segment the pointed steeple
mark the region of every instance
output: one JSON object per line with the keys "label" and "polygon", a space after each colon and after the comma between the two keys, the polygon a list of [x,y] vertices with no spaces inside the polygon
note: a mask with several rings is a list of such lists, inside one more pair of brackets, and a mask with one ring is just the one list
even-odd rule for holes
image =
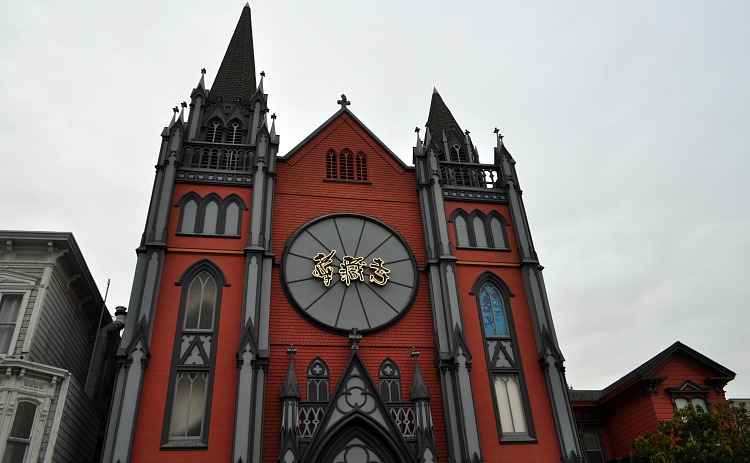
{"label": "pointed steeple", "polygon": [[431,398],[428,388],[421,373],[417,359],[419,352],[413,351],[411,355],[414,359],[414,377],[412,385],[410,389],[410,400],[414,401],[423,400],[429,401]]}
{"label": "pointed steeple", "polygon": [[298,400],[301,398],[301,393],[299,384],[297,380],[294,368],[293,356],[297,350],[292,347],[286,350],[290,357],[289,359],[287,375],[281,387],[280,396],[281,400],[292,398]]}
{"label": "pointed steeple", "polygon": [[428,119],[426,125],[429,130],[433,132],[433,136],[438,136],[442,133],[450,133],[453,129],[462,132],[460,127],[441,97],[436,88],[433,88],[432,96]]}
{"label": "pointed steeple", "polygon": [[217,101],[220,97],[225,101],[234,101],[240,98],[248,102],[256,88],[255,68],[250,7],[246,4],[243,10],[216,77],[207,99],[211,102]]}

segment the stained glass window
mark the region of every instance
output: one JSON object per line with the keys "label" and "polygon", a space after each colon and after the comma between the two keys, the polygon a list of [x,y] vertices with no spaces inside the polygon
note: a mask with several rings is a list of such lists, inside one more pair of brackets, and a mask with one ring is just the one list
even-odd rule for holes
{"label": "stained glass window", "polygon": [[504,311],[503,303],[499,293],[495,287],[487,282],[482,288],[480,295],[480,302],[485,332],[486,336],[508,336],[508,329]]}

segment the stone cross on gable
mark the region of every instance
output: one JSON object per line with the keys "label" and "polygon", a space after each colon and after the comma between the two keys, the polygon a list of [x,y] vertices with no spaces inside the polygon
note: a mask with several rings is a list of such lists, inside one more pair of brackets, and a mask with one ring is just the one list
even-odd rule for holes
{"label": "stone cross on gable", "polygon": [[347,108],[345,107],[351,104],[351,103],[347,98],[345,94],[341,94],[341,99],[336,102],[340,105],[341,105],[342,109]]}

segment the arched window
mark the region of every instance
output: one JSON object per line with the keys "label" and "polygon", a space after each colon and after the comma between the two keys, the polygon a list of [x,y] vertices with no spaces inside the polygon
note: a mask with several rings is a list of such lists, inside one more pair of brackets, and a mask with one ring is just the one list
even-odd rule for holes
{"label": "arched window", "polygon": [[225,222],[224,229],[224,234],[229,235],[240,235],[240,207],[237,202],[231,202],[226,208]]}
{"label": "arched window", "polygon": [[354,180],[354,165],[352,153],[348,150],[344,149],[342,152],[339,159],[339,178],[343,180]]}
{"label": "arched window", "polygon": [[367,170],[366,157],[363,152],[359,152],[356,157],[356,180],[363,181],[367,181]]}
{"label": "arched window", "polygon": [[223,275],[209,261],[203,261],[187,271],[180,282],[183,288],[178,326],[173,357],[173,366],[170,381],[168,404],[163,435],[163,443],[193,445],[197,441],[207,443],[212,381],[216,351],[216,339],[222,287],[224,283]]}
{"label": "arched window", "polygon": [[495,406],[499,433],[502,441],[521,441],[533,439],[534,434],[527,392],[525,386],[522,366],[517,344],[509,302],[510,291],[506,285],[493,274],[487,272],[475,283],[472,293],[476,295],[485,346],[486,357]]}
{"label": "arched window", "polygon": [[454,144],[451,148],[451,161],[456,162],[460,162],[464,163],[469,161],[465,151],[459,144]]}
{"label": "arched window", "polygon": [[206,140],[204,141],[218,143],[222,142],[223,128],[219,120],[214,120],[208,123],[206,134]]}
{"label": "arched window", "polygon": [[396,364],[390,359],[385,359],[380,367],[378,375],[379,381],[379,385],[381,396],[386,403],[397,402],[401,402],[401,388],[400,373]]}
{"label": "arched window", "polygon": [[337,155],[333,150],[329,150],[326,157],[326,178],[330,179],[334,179],[338,178],[337,171]]}
{"label": "arched window", "polygon": [[38,407],[36,403],[27,401],[18,401],[12,426],[8,437],[2,462],[15,463],[23,463],[26,459],[30,444],[33,428],[36,418],[36,412]]}
{"label": "arched window", "polygon": [[242,137],[242,126],[238,121],[233,121],[228,125],[227,130],[226,139],[226,143],[235,144],[240,144]]}
{"label": "arched window", "polygon": [[203,233],[208,234],[217,234],[217,225],[219,213],[219,207],[216,201],[212,200],[206,204],[204,208],[203,227]]}
{"label": "arched window", "polygon": [[307,402],[328,402],[329,398],[329,370],[325,362],[319,358],[314,358],[307,367]]}
{"label": "arched window", "polygon": [[466,219],[463,215],[456,215],[453,220],[455,229],[457,245],[459,247],[466,247],[470,246],[470,242]]}
{"label": "arched window", "polygon": [[187,201],[182,208],[182,214],[180,226],[179,231],[183,233],[195,233],[195,228],[198,209],[198,203],[192,199]]}
{"label": "arched window", "polygon": [[475,240],[475,247],[479,247],[484,248],[488,247],[488,245],[485,230],[485,224],[483,215],[475,214],[472,220],[472,222]]}
{"label": "arched window", "polygon": [[453,222],[456,236],[456,246],[460,248],[462,247],[509,250],[505,228],[507,223],[503,216],[497,211],[492,211],[486,215],[481,210],[475,210],[468,214],[463,209],[456,209],[451,215],[450,220]]}

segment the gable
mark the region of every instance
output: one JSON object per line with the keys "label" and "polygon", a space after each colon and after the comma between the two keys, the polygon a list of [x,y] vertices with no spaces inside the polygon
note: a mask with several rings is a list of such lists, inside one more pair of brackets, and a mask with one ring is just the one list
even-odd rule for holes
{"label": "gable", "polygon": [[381,160],[399,173],[414,169],[408,166],[381,141],[352,113],[347,109],[342,109],[337,112],[283,157],[281,161],[294,165],[310,154],[325,154],[330,148],[340,152],[345,147],[354,153],[363,152],[369,156],[373,156],[373,161]]}
{"label": "gable", "polygon": [[5,289],[31,289],[36,285],[37,281],[35,277],[25,274],[8,270],[0,270],[0,288]]}

